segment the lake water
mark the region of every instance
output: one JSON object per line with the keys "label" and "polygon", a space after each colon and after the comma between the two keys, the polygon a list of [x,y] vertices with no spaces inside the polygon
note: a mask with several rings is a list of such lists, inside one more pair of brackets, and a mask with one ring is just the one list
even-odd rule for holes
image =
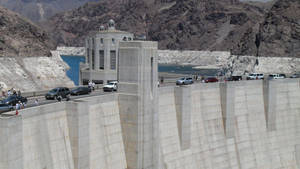
{"label": "lake water", "polygon": [[215,76],[218,72],[218,70],[216,69],[196,69],[192,68],[195,66],[187,65],[183,66],[179,65],[175,65],[159,64],[158,66],[158,70],[159,72],[163,72],[179,74],[189,74],[189,75],[193,74],[197,74],[203,76]]}
{"label": "lake water", "polygon": [[[193,66],[187,65],[185,66],[175,65],[159,64],[158,67],[158,72],[162,72],[180,74],[189,74],[189,75],[193,74],[197,74],[203,76],[203,75],[208,76],[214,76],[217,74],[218,70],[214,69],[194,69]],[[71,68],[67,71],[67,75],[73,82],[74,80],[75,85],[79,85],[79,68],[80,62],[85,62],[85,57],[83,56],[66,56],[62,55],[61,57],[65,63],[66,62],[69,66]]]}
{"label": "lake water", "polygon": [[67,72],[67,76],[76,84],[74,85],[79,85],[79,74],[80,62],[85,62],[85,57],[83,56],[66,56],[62,55],[61,57],[65,63],[66,62],[69,66],[70,68]]}

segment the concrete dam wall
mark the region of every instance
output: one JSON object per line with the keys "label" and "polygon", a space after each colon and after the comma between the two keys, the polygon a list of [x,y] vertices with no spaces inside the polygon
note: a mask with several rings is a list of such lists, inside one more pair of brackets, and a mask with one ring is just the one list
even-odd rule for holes
{"label": "concrete dam wall", "polygon": [[160,144],[164,167],[167,169],[171,168],[212,169],[242,169],[251,168],[255,169],[270,168],[276,168],[295,169],[300,167],[299,162],[299,142],[300,98],[299,80],[290,80],[289,82],[285,81],[270,81],[268,85],[262,81],[251,81],[235,82],[224,84],[208,84],[194,85],[186,87],[166,88],[160,89],[159,103],[160,137]]}
{"label": "concrete dam wall", "polygon": [[196,84],[178,87],[157,87],[157,43],[149,42],[125,42],[120,44],[120,80],[118,92],[104,95],[51,104],[20,110],[18,116],[12,112],[0,115],[0,169],[280,169],[300,169],[300,164],[300,101],[300,79],[288,79],[268,81],[262,81],[258,80],[208,84]]}
{"label": "concrete dam wall", "polygon": [[[285,81],[277,80],[266,83],[262,81],[246,81],[221,84],[202,84],[180,87],[166,87],[158,89],[159,97],[158,109],[159,123],[159,153],[155,155],[160,158],[159,169],[223,169],[274,168],[295,169],[299,168],[300,152],[299,146],[300,140],[300,95],[299,80],[293,80]],[[2,116],[0,120],[0,169],[7,169],[98,169],[125,169],[135,161],[126,156],[126,151],[131,147],[125,147],[124,138],[137,137],[136,133],[122,133],[118,94],[113,94],[53,104],[27,109],[20,111],[21,116]]]}
{"label": "concrete dam wall", "polygon": [[64,103],[58,103],[27,109],[20,111],[21,116],[10,116],[2,117],[0,122],[1,126],[0,135],[1,148],[0,155],[0,169],[48,169],[101,168],[113,169],[118,168],[126,168],[126,163],[122,138],[121,127],[117,100],[117,96],[113,94],[85,99]]}

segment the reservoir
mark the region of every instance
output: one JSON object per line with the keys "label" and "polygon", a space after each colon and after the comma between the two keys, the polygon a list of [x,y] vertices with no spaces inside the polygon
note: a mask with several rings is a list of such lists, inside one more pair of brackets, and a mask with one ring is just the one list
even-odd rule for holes
{"label": "reservoir", "polygon": [[[216,69],[198,69],[192,68],[195,66],[189,65],[175,65],[163,64],[159,64],[158,67],[158,72],[172,73],[175,74],[195,75],[208,76],[215,76],[218,72],[218,70]],[[81,62],[84,63],[85,61],[85,57],[83,56],[72,56],[62,55],[61,57],[65,63],[66,62],[69,66],[70,68],[71,69],[67,70],[67,76],[76,84],[74,85],[79,85],[79,70],[80,66],[79,66]]]}

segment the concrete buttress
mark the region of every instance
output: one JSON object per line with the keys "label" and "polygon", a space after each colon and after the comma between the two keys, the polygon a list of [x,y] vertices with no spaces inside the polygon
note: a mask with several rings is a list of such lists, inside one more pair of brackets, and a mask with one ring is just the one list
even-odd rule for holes
{"label": "concrete buttress", "polygon": [[158,129],[157,100],[157,42],[141,41],[136,41],[132,42],[121,42],[119,50],[119,84],[118,88],[119,92],[119,103],[120,115],[126,158],[128,169],[154,169],[158,168],[159,151],[158,140],[158,135],[159,127]]}

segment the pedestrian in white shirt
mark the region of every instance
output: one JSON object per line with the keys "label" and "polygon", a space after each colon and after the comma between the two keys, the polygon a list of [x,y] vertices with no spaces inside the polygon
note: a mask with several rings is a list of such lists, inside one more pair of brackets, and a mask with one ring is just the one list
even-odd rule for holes
{"label": "pedestrian in white shirt", "polygon": [[19,110],[21,107],[20,103],[18,102],[16,105],[16,110]]}

